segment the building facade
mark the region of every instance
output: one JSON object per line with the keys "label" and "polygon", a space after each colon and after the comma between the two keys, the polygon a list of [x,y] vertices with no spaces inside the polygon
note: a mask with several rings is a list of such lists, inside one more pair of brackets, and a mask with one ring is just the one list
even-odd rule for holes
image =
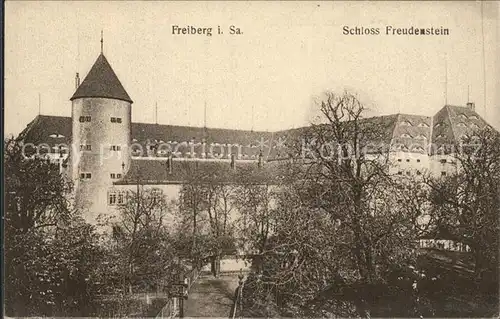
{"label": "building facade", "polygon": [[[75,83],[75,94],[71,97],[72,117],[38,115],[21,134],[24,143],[35,149],[36,153],[49,158],[60,166],[75,183],[75,207],[83,211],[89,222],[95,222],[96,215],[111,213],[124,201],[124,193],[135,188],[139,184],[161,189],[171,199],[177,198],[184,178],[179,168],[187,165],[200,170],[237,170],[246,167],[259,167],[290,158],[290,148],[286,147],[292,142],[300,142],[302,133],[306,128],[269,132],[235,130],[215,128],[180,126],[132,122],[133,102],[102,52],[81,84],[77,73]],[[389,173],[398,176],[417,176],[429,173],[438,176],[445,176],[457,170],[457,164],[454,159],[452,146],[463,137],[489,125],[475,112],[473,102],[464,106],[445,105],[434,116],[423,116],[407,114],[394,114],[367,119],[386,127],[382,133],[381,141],[388,144]]]}

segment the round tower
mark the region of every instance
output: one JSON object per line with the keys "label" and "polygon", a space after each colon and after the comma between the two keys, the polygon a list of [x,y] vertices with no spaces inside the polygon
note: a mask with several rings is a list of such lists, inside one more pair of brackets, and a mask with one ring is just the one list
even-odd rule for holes
{"label": "round tower", "polygon": [[125,173],[125,169],[129,167],[130,159],[129,147],[131,139],[131,107],[132,101],[114,72],[102,51],[93,66],[85,78],[71,98],[72,104],[72,152],[70,165],[72,177],[75,182],[75,207],[83,212],[86,219],[90,222],[95,222],[98,215],[109,213],[107,192],[116,180],[122,178]]}

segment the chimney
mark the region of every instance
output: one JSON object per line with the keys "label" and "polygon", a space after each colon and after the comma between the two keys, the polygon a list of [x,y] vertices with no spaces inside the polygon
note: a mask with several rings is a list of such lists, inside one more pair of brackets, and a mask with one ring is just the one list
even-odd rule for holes
{"label": "chimney", "polygon": [[233,154],[231,154],[231,165],[230,165],[233,170],[235,169],[235,155]]}
{"label": "chimney", "polygon": [[258,167],[260,168],[262,167],[263,157],[262,151],[260,151],[258,158]]}
{"label": "chimney", "polygon": [[172,155],[171,153],[168,158],[167,164],[168,168],[168,173],[171,174],[172,174],[173,166],[172,168],[173,164]]}
{"label": "chimney", "polygon": [[75,89],[79,89],[78,88],[80,85],[80,79],[79,74],[77,71],[75,78]]}
{"label": "chimney", "polygon": [[467,108],[472,109],[470,110],[475,111],[475,103],[473,102],[467,102]]}

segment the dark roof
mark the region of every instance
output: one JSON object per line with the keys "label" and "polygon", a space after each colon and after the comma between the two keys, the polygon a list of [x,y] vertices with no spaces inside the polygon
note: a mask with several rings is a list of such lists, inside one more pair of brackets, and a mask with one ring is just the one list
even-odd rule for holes
{"label": "dark roof", "polygon": [[29,123],[25,129],[21,132],[19,137],[27,143],[32,143],[36,145],[45,143],[52,147],[58,144],[64,144],[69,145],[71,142],[72,131],[71,118],[69,117],[38,115],[33,121]]}
{"label": "dark roof", "polygon": [[[268,179],[270,176],[269,172],[274,169],[275,165],[268,163],[263,164],[262,168],[258,168],[258,161],[236,161],[234,170],[231,166],[230,161],[195,160],[174,159],[170,162],[173,168],[169,169],[169,160],[132,159],[129,169],[124,178],[113,183],[116,185],[141,184],[151,184],[155,185],[164,184],[179,184],[190,179],[202,182],[204,178],[212,178],[211,181],[215,180],[224,183],[230,183],[238,180],[238,182],[261,182]],[[239,180],[243,176],[245,181]]]}
{"label": "dark roof", "polygon": [[476,130],[483,129],[487,124],[475,111],[467,107],[463,107],[450,105],[446,105],[441,110],[437,112],[433,119],[433,125],[432,136],[433,146],[430,151],[431,155],[438,154],[449,154],[455,151],[456,144],[460,143],[463,135],[473,135]]}
{"label": "dark roof", "polygon": [[132,103],[133,102],[125,90],[120,81],[111,67],[105,56],[101,53],[87,75],[70,100],[73,100],[79,98],[94,97],[118,99]]}

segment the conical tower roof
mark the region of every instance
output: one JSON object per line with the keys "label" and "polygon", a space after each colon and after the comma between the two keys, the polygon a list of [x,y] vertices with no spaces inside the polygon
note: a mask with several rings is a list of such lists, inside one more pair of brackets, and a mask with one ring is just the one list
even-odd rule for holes
{"label": "conical tower roof", "polygon": [[101,53],[87,75],[70,100],[73,100],[79,98],[84,98],[93,97],[117,99],[133,103],[133,102],[127,93],[104,55]]}

